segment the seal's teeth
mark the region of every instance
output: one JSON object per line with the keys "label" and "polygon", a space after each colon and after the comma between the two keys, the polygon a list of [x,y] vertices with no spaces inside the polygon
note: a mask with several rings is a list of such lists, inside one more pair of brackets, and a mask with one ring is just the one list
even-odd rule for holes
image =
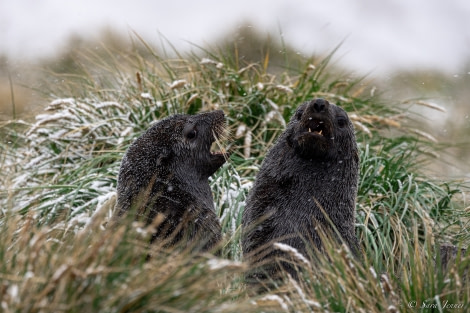
{"label": "seal's teeth", "polygon": [[318,133],[318,134],[322,135],[322,131],[321,129]]}
{"label": "seal's teeth", "polygon": [[309,127],[308,130],[309,134],[311,131],[311,129]]}

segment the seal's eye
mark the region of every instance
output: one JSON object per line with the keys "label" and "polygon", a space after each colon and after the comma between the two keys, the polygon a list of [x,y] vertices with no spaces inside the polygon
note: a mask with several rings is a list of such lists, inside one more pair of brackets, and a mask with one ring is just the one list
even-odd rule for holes
{"label": "seal's eye", "polygon": [[344,117],[338,117],[337,119],[337,123],[340,128],[342,128],[346,126],[347,124],[347,119]]}
{"label": "seal's eye", "polygon": [[298,110],[296,114],[296,116],[297,120],[301,120],[303,114],[303,110]]}
{"label": "seal's eye", "polygon": [[187,133],[186,133],[185,137],[186,135],[186,138],[191,139],[189,140],[196,138],[197,132],[194,128],[193,130],[192,130]]}

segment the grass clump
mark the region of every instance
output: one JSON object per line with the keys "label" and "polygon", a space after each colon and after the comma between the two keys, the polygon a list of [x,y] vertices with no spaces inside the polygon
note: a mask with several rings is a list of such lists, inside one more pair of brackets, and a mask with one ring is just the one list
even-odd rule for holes
{"label": "grass clump", "polygon": [[[1,129],[11,140],[0,145],[2,170],[0,201],[2,207],[0,253],[4,261],[0,271],[2,307],[6,312],[76,312],[89,311],[112,312],[236,312],[265,311],[394,312],[418,309],[422,304],[434,304],[445,312],[444,303],[465,304],[468,298],[464,274],[469,258],[464,254],[445,271],[440,268],[438,254],[440,243],[447,241],[466,247],[468,243],[465,228],[469,215],[461,196],[467,189],[457,183],[440,181],[426,175],[420,165],[432,160],[433,144],[426,133],[416,131],[415,122],[398,103],[385,102],[366,81],[328,68],[333,54],[320,58],[301,59],[301,65],[277,71],[270,71],[268,53],[259,61],[243,62],[239,59],[240,51],[210,49],[183,56],[174,51],[177,58],[159,55],[143,42],[139,43],[148,49],[146,53],[120,54],[109,50],[107,56],[88,54],[79,75],[57,74],[56,78],[66,81],[59,86],[49,83],[47,89],[50,105],[32,123],[13,121]],[[320,256],[315,264],[304,266],[303,279],[297,282],[287,278],[285,284],[265,295],[247,296],[242,278],[245,268],[241,262],[240,226],[244,203],[266,151],[270,148],[299,104],[314,97],[323,97],[343,107],[349,114],[356,128],[361,160],[356,227],[364,252],[363,260],[351,259],[346,251],[328,244],[327,256]],[[105,227],[115,200],[115,189],[120,160],[129,144],[154,122],[173,113],[193,113],[222,108],[226,114],[231,132],[232,158],[210,180],[224,236],[221,259],[208,255],[196,257],[146,246],[146,229],[131,223],[115,231]],[[153,256],[147,263],[144,258],[149,252]]]}
{"label": "grass clump", "polygon": [[[2,241],[0,248],[3,260],[0,277],[2,281],[2,312],[147,312],[151,311],[184,312],[192,311],[201,312],[237,312],[241,307],[248,312],[252,310],[246,301],[238,301],[235,308],[233,299],[244,295],[241,291],[228,288],[242,270],[242,264],[203,256],[196,260],[188,253],[159,250],[154,247],[151,251],[145,243],[149,240],[151,234],[142,229],[123,226],[117,229],[103,229],[102,225],[105,221],[105,212],[113,201],[108,201],[85,227],[75,234],[70,228],[52,227],[36,227],[37,220],[29,214],[25,219],[17,215],[3,219],[0,234]],[[146,256],[150,252],[156,256],[146,262]],[[222,282],[228,285],[223,288]]]}

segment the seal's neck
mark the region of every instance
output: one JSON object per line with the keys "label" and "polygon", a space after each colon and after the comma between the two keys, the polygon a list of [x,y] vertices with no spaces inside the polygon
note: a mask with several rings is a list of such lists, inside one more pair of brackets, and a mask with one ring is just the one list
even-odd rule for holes
{"label": "seal's neck", "polygon": [[[266,168],[270,171],[269,175],[281,179],[307,180],[308,181],[315,177],[315,179],[324,180],[334,180],[336,177],[351,176],[351,171],[355,171],[357,169],[357,165],[354,159],[350,156],[342,154],[338,154],[335,156],[328,156],[324,158],[305,159],[298,155],[286,142],[285,144],[278,144],[273,147],[266,158],[272,160],[276,160],[276,165]],[[358,179],[353,177],[349,177],[353,179]]]}

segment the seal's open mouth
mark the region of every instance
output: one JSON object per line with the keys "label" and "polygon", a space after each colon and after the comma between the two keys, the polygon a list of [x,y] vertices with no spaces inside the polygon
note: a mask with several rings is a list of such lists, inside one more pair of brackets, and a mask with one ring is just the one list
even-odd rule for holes
{"label": "seal's open mouth", "polygon": [[307,122],[306,125],[306,129],[305,131],[314,135],[325,136],[325,134],[327,131],[327,129],[324,121],[320,119],[315,119],[311,117],[310,117]]}
{"label": "seal's open mouth", "polygon": [[215,126],[213,130],[213,135],[211,141],[210,154],[212,159],[222,158],[227,159],[230,157],[230,153],[226,147],[226,143],[228,136],[227,130],[224,121]]}
{"label": "seal's open mouth", "polygon": [[331,134],[334,132],[331,128],[331,124],[328,119],[322,118],[317,116],[305,118],[299,126],[298,131],[294,133],[294,137],[292,138],[293,146],[297,154],[303,158],[310,159],[323,158],[328,152],[332,143],[332,139]]}
{"label": "seal's open mouth", "polygon": [[219,139],[214,139],[211,145],[210,152],[211,157],[217,158],[222,156],[226,159],[230,156],[230,152],[225,148],[224,149],[223,145]]}
{"label": "seal's open mouth", "polygon": [[205,168],[201,169],[205,175],[210,176],[226,162],[229,158],[230,154],[225,147],[228,138],[225,125],[225,120],[221,111],[214,111],[216,112],[211,114],[219,114],[218,120],[212,122],[211,128],[209,130],[212,134],[209,140],[206,141],[204,148],[204,155],[200,155],[203,159]]}

